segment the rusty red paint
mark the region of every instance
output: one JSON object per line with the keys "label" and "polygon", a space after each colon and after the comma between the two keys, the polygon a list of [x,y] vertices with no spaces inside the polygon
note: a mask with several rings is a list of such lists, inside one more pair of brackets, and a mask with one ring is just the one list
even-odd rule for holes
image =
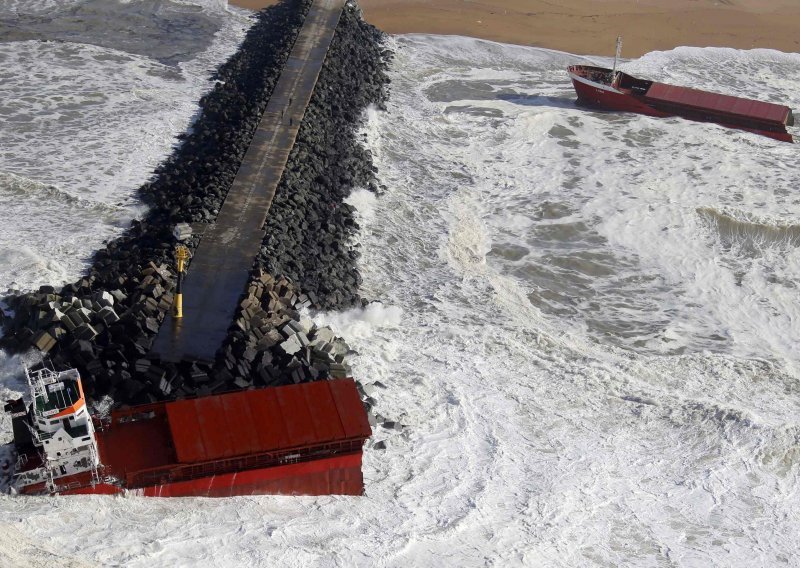
{"label": "rusty red paint", "polygon": [[358,394],[351,380],[335,380],[303,384],[277,388],[238,392],[209,397],[174,402],[167,405],[167,415],[177,457],[181,464],[216,460],[236,456],[310,446],[338,440],[369,437],[371,431]]}
{"label": "rusty red paint", "polygon": [[[154,496],[285,494],[321,495],[330,493],[356,495],[363,493],[363,479],[360,468],[363,442],[372,434],[365,411],[352,378],[306,384],[251,390],[166,403],[159,403],[113,412],[111,418],[98,423],[97,440],[105,482],[93,485],[89,472],[57,479],[56,492],[62,494],[87,493],[113,493],[127,490]],[[26,493],[46,493],[47,489],[43,486],[28,486]]]}
{"label": "rusty red paint", "polygon": [[684,105],[710,112],[732,115],[782,124],[786,121],[789,110],[786,106],[721,94],[702,91],[684,87],[654,82],[644,97],[649,100]]}
{"label": "rusty red paint", "polygon": [[[324,495],[328,494],[355,495],[363,495],[363,476],[361,472],[362,461],[360,452],[319,460],[213,476],[180,482],[152,485],[130,490],[131,494],[152,497],[183,497],[192,496],[215,497],[226,497],[248,495]],[[61,495],[92,494],[103,494],[110,495],[126,492],[125,488],[107,483],[103,483],[90,487],[86,486],[60,491]]]}

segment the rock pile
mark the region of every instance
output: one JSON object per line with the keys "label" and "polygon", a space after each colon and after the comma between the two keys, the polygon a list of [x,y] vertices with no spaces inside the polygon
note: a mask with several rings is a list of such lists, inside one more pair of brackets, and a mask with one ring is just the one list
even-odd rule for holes
{"label": "rock pile", "polygon": [[106,271],[93,271],[86,277],[57,291],[51,286],[43,286],[36,292],[9,299],[15,315],[6,324],[8,329],[0,344],[8,350],[22,350],[32,345],[48,356],[55,368],[78,367],[88,396],[95,397],[110,394],[123,402],[143,402],[156,399],[144,397],[144,384],[135,369],[136,360],[147,355],[161,323],[172,304],[175,279],[167,264],[151,262],[139,265],[135,255],[131,255],[132,266],[123,272],[115,269],[112,262]]}
{"label": "rock pile", "polygon": [[272,386],[351,376],[351,371],[345,360],[349,346],[328,327],[318,328],[309,318],[301,316],[299,310],[311,304],[306,294],[298,294],[292,283],[285,277],[274,278],[269,274],[260,274],[251,279],[247,293],[240,304],[233,328],[215,365],[215,372],[240,388],[252,386]]}
{"label": "rock pile", "polygon": [[183,141],[165,162],[155,170],[155,179],[141,188],[142,198],[153,207],[149,214],[149,220],[164,222],[210,222],[215,219],[239,168],[311,4],[311,0],[286,0],[259,13],[240,48],[214,75],[215,87],[199,100],[200,114],[189,131],[179,137]]}
{"label": "rock pile", "polygon": [[[179,222],[213,221],[228,191],[309,6],[311,0],[286,0],[261,12],[237,54],[217,70],[215,88],[201,100],[199,116],[177,149],[156,171],[153,180],[141,188],[142,197],[152,206],[144,221],[133,221],[129,230],[97,253],[86,277],[59,289],[43,285],[38,291],[5,298],[14,314],[0,314],[5,334],[0,340],[0,347],[17,353],[33,346],[46,354],[56,369],[78,367],[90,399],[110,395],[117,404],[135,404],[256,386],[284,384],[349,375],[345,359],[349,347],[328,328],[317,328],[299,313],[305,307],[327,308],[349,306],[358,300],[357,289],[360,279],[355,264],[357,254],[348,244],[356,229],[352,208],[342,202],[354,186],[376,189],[371,156],[355,140],[363,111],[368,104],[382,105],[386,98],[388,54],[382,47],[383,34],[361,21],[356,8],[350,5],[344,13],[273,206],[262,251],[227,338],[213,364],[187,361],[177,364],[163,362],[148,355],[159,326],[171,308],[175,288],[174,225]],[[193,236],[183,243],[194,250],[201,237]]]}
{"label": "rock pile", "polygon": [[258,261],[266,272],[288,275],[309,298],[313,307],[323,309],[339,309],[352,306],[359,301],[358,288],[362,280],[355,264],[359,253],[351,244],[358,227],[354,217],[354,208],[343,201],[356,186],[378,191],[371,154],[358,142],[357,133],[362,124],[364,111],[370,104],[382,109],[388,97],[388,70],[391,54],[384,46],[385,34],[361,20],[358,8],[349,3],[343,13],[282,179],[277,189],[266,225],[267,234]]}

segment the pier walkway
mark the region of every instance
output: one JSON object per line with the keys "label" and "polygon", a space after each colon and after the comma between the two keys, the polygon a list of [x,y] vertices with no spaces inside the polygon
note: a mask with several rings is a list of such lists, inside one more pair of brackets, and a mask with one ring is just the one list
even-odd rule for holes
{"label": "pier walkway", "polygon": [[153,345],[152,353],[167,361],[177,362],[185,360],[213,361],[226,336],[265,234],[264,226],[270,206],[311,97],[346,0],[314,0],[230,190],[214,224],[206,230],[190,264],[183,290],[183,319],[177,319],[167,316]]}

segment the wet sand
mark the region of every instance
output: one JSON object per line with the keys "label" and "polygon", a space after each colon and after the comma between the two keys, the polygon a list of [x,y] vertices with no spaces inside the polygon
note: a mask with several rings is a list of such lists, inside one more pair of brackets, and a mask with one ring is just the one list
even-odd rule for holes
{"label": "wet sand", "polygon": [[[788,52],[800,52],[800,1],[796,0],[429,0],[360,0],[365,19],[385,31],[392,34],[423,33],[465,35],[507,43],[544,47],[579,54],[613,55],[616,35],[624,36],[623,57],[637,57],[649,51],[671,49],[679,45],[732,47],[737,49],[770,48]],[[230,4],[256,10],[271,4],[275,0],[230,0]]]}

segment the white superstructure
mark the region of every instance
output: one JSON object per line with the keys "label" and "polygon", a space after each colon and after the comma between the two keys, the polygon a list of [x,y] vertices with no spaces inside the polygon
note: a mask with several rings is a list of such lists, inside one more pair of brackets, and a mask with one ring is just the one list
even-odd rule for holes
{"label": "white superstructure", "polygon": [[45,482],[52,492],[56,490],[55,479],[90,471],[94,480],[98,480],[99,459],[93,424],[88,412],[79,374],[76,369],[58,372],[46,368],[33,372],[25,370],[31,394],[30,419],[29,426],[34,444],[39,451],[41,465],[30,467],[28,458],[17,464],[17,472],[12,486],[19,487]]}

